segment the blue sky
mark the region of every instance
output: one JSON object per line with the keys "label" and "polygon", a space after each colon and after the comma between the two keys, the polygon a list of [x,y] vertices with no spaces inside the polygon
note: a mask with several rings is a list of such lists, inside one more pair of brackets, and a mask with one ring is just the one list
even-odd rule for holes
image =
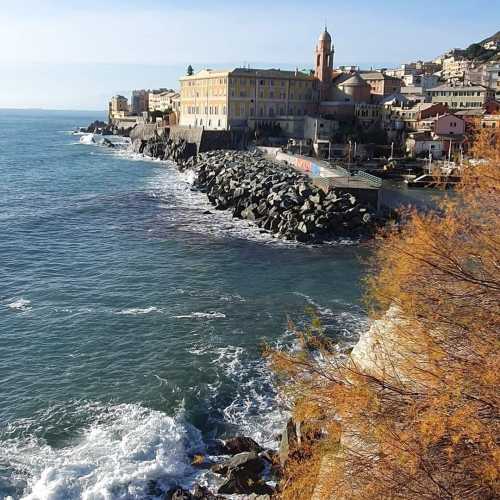
{"label": "blue sky", "polygon": [[453,47],[462,47],[491,35],[500,29],[500,0],[421,0],[417,2],[386,0],[273,1],[230,2],[219,0],[140,0],[84,0],[23,0],[15,3],[10,0],[0,0],[0,107],[40,107],[54,109],[104,109],[109,96],[118,92],[128,94],[132,88],[173,87],[189,62],[197,69],[205,67],[231,67],[246,64],[265,67],[303,68],[312,66],[314,45],[326,19],[335,44],[335,64],[356,64],[365,67],[395,66],[418,58],[431,59]]}

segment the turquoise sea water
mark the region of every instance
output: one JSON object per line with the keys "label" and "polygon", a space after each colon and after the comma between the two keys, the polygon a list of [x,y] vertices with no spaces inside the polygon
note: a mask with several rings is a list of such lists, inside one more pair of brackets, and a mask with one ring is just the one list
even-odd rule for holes
{"label": "turquoise sea water", "polygon": [[363,248],[353,244],[312,247],[286,245],[209,207],[203,194],[194,192],[172,164],[153,162],[95,145],[85,145],[67,131],[102,117],[91,113],[24,111],[0,111],[0,498],[61,499],[147,498],[147,480],[158,479],[163,484],[190,484],[201,475],[190,467],[189,453],[202,449],[211,438],[244,433],[271,447],[285,415],[277,407],[271,376],[258,351],[262,342],[289,344],[287,317],[301,324],[306,320],[305,310],[310,304],[317,308],[330,334],[343,342],[352,342],[367,321],[360,304]]}

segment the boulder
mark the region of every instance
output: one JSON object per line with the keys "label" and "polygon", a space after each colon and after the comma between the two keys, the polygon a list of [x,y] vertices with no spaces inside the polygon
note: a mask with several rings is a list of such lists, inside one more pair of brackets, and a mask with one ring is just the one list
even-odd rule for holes
{"label": "boulder", "polygon": [[214,495],[211,491],[208,490],[208,488],[198,485],[196,485],[193,491],[192,496],[192,500],[224,500],[224,497]]}
{"label": "boulder", "polygon": [[234,456],[230,459],[219,464],[214,465],[211,469],[214,473],[225,476],[229,474],[231,470],[240,469],[244,469],[249,474],[256,476],[265,469],[265,465],[263,461],[256,452],[242,452]]}
{"label": "boulder", "polygon": [[162,500],[192,500],[193,498],[190,492],[180,487],[174,487],[167,491],[164,496]]}
{"label": "boulder", "polygon": [[300,426],[295,423],[293,419],[289,419],[285,428],[282,434],[279,449],[279,457],[280,463],[283,467],[288,459],[290,453],[299,445],[300,439]]}

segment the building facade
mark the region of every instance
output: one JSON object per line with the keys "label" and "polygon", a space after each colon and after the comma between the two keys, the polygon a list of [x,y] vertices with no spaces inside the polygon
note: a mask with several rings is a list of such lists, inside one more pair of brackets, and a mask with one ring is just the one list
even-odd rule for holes
{"label": "building facade", "polygon": [[377,71],[372,71],[368,72],[360,72],[359,74],[371,88],[371,94],[375,97],[385,97],[394,94],[399,93],[402,85],[401,79],[387,75],[387,74]]}
{"label": "building facade", "polygon": [[488,80],[488,86],[494,90],[495,94],[495,99],[500,102],[500,62],[495,62],[491,63],[487,66]]}
{"label": "building facade", "polygon": [[148,111],[149,105],[149,91],[144,89],[140,90],[136,90],[132,91],[131,106],[130,112],[135,115],[140,115],[144,112]]}
{"label": "building facade", "polygon": [[176,94],[175,90],[167,89],[160,89],[158,90],[154,90],[149,92],[148,102],[148,110],[150,113],[157,112],[161,112],[163,113],[169,110],[173,109],[172,101]]}
{"label": "building facade", "polygon": [[129,115],[129,106],[128,99],[121,95],[117,95],[112,97],[111,101],[109,103],[108,112],[108,116],[110,121],[118,118],[123,118]]}
{"label": "building facade", "polygon": [[193,75],[180,78],[180,124],[192,127],[203,127],[208,129],[221,130],[253,128],[270,123],[278,123],[282,121],[286,128],[290,128],[290,118],[303,120],[304,116],[313,110],[317,100],[318,86],[315,77],[298,71],[266,70],[241,68],[228,71],[203,70]]}
{"label": "building facade", "polygon": [[489,100],[493,100],[495,96],[495,92],[491,89],[487,87],[479,85],[468,86],[464,85],[441,85],[427,90],[427,95],[432,102],[447,105],[450,110],[459,109],[466,109],[483,108]]}

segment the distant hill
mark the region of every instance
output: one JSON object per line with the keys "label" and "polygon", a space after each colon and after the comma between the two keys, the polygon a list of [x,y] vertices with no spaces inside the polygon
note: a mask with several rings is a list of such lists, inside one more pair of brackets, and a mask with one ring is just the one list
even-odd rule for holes
{"label": "distant hill", "polygon": [[480,63],[484,63],[494,61],[500,59],[500,31],[480,42],[477,42],[472,44],[464,50],[453,51],[466,59]]}
{"label": "distant hill", "polygon": [[479,42],[474,43],[470,45],[465,49],[454,49],[447,53],[444,57],[448,57],[452,55],[465,58],[466,59],[480,63],[483,63],[500,60],[500,31],[495,34]]}
{"label": "distant hill", "polygon": [[497,32],[497,33],[486,39],[478,43],[481,45],[484,45],[488,43],[489,42],[496,41],[500,41],[500,31]]}

